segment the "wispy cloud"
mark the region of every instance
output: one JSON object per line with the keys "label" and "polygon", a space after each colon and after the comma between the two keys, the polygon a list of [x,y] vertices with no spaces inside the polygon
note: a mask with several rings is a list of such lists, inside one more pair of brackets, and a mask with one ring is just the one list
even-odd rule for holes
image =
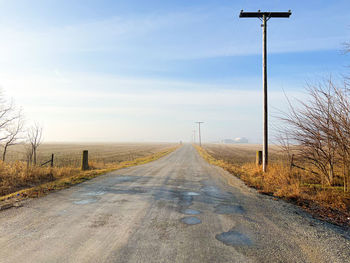
{"label": "wispy cloud", "polygon": [[[129,59],[187,59],[224,56],[246,55],[260,53],[260,39],[261,32],[258,20],[238,20],[238,9],[220,8],[193,8],[185,11],[147,14],[132,16],[118,15],[92,21],[83,21],[69,25],[44,25],[40,28],[14,24],[6,24],[0,25],[0,32],[2,39],[0,46],[0,56],[4,59],[26,62],[26,60],[45,59],[52,59],[63,54],[107,52],[115,54],[124,63]],[[312,19],[302,10],[297,10],[288,21],[270,21],[269,47],[271,52],[290,52],[309,51],[339,48],[349,35],[346,31],[346,17],[339,15],[335,21]],[[314,16],[325,17],[327,10],[323,10]],[[332,27],[337,27],[336,31]]]}

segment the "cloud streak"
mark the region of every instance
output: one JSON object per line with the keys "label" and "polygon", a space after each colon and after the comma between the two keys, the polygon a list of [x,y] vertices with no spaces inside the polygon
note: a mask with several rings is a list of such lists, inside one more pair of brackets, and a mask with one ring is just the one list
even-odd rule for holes
{"label": "cloud streak", "polygon": [[[235,9],[223,8],[192,8],[186,11],[169,12],[162,14],[157,13],[132,16],[118,15],[94,21],[84,21],[69,25],[44,26],[40,28],[23,27],[23,25],[9,24],[0,25],[0,32],[3,39],[0,44],[0,56],[9,62],[12,58],[32,61],[39,58],[45,61],[45,57],[51,59],[66,53],[112,53],[121,59],[121,63],[125,63],[129,59],[134,59],[138,58],[142,60],[155,59],[161,60],[168,59],[192,59],[229,56],[260,54],[260,46],[261,32],[258,20],[238,20],[238,14],[231,17]],[[329,20],[317,20],[304,16],[305,12],[296,7],[295,13],[288,21],[270,21],[269,26],[269,48],[272,53],[294,52],[336,49],[346,40],[350,33],[346,31],[347,18],[341,15],[329,25]],[[321,17],[327,16],[328,10],[322,10],[315,15]],[[330,27],[338,27],[335,31]]]}

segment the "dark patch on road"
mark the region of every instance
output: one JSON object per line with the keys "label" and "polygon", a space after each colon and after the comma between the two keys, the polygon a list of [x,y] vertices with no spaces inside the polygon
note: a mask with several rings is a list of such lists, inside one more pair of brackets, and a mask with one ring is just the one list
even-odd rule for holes
{"label": "dark patch on road", "polygon": [[201,192],[202,191],[207,195],[213,197],[222,198],[226,197],[225,196],[221,189],[211,185],[212,186],[206,186],[202,188],[201,187]]}
{"label": "dark patch on road", "polygon": [[193,225],[202,223],[201,222],[201,220],[196,217],[184,217],[186,218],[182,218],[181,221],[186,224],[189,225]]}
{"label": "dark patch on road", "polygon": [[199,196],[200,194],[196,192],[185,192],[185,195],[194,196]]}
{"label": "dark patch on road", "polygon": [[90,196],[98,196],[106,194],[106,191],[92,191],[87,193],[86,193],[83,195]]}
{"label": "dark patch on road", "polygon": [[232,246],[250,246],[252,245],[252,241],[245,235],[235,230],[231,230],[231,231],[221,233],[216,235],[216,239],[222,242],[227,245]]}
{"label": "dark patch on road", "polygon": [[86,200],[81,200],[75,201],[72,203],[79,205],[81,205],[93,203],[97,202],[97,199],[84,199]]}
{"label": "dark patch on road", "polygon": [[191,206],[193,201],[193,196],[189,195],[180,195],[179,200],[180,198],[179,202],[180,206]]}
{"label": "dark patch on road", "polygon": [[147,193],[147,190],[141,187],[132,187],[130,188],[122,189],[118,188],[114,188],[108,189],[108,193],[115,194],[125,194],[132,195],[143,194]]}
{"label": "dark patch on road", "polygon": [[192,209],[186,209],[182,211],[183,214],[192,215],[196,215],[200,214],[200,211]]}
{"label": "dark patch on road", "polygon": [[144,178],[140,176],[116,176],[118,177],[114,177],[111,181],[113,181],[110,183],[116,183],[116,184],[118,183],[133,182],[137,181],[139,179]]}
{"label": "dark patch on road", "polygon": [[116,203],[121,203],[119,204],[125,203],[130,201],[126,199],[122,199],[120,200],[115,200],[109,201],[107,202]]}
{"label": "dark patch on road", "polygon": [[202,183],[200,184],[204,185],[200,190],[202,194],[201,197],[201,201],[208,204],[217,205],[226,205],[224,204],[230,205],[233,203],[237,203],[237,197],[230,192],[227,192],[222,190],[218,187],[211,184],[211,185],[206,181],[204,180],[200,182]]}
{"label": "dark patch on road", "polygon": [[243,207],[239,205],[220,205],[215,208],[215,213],[220,214],[243,214],[245,212]]}

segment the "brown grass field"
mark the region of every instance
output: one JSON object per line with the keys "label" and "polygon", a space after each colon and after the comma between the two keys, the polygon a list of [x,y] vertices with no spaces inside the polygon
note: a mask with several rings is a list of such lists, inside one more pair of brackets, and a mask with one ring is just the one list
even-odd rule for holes
{"label": "brown grass field", "polygon": [[[137,158],[144,157],[155,153],[174,145],[169,143],[84,143],[43,143],[38,150],[38,166],[51,158],[51,154],[54,153],[54,166],[59,167],[80,167],[82,151],[87,149],[89,152],[89,162],[103,164],[113,163],[133,160]],[[6,162],[22,161],[26,162],[25,149],[25,145],[16,145],[9,148],[6,158]]]}
{"label": "brown grass field", "polygon": [[[38,155],[38,166],[27,166],[25,155],[25,145],[18,145],[10,148],[8,155],[5,162],[0,161],[0,201],[16,198],[36,197],[53,190],[60,189],[76,184],[113,170],[149,162],[158,159],[176,149],[179,145],[168,143],[123,143],[101,144],[60,144],[44,144],[39,147]],[[89,150],[89,166],[91,168],[87,171],[80,171],[82,150]],[[53,169],[47,165],[40,167],[39,165],[44,162],[50,159],[52,152],[55,156]]]}
{"label": "brown grass field", "polygon": [[221,167],[243,180],[247,185],[255,188],[262,193],[275,196],[296,203],[317,217],[340,225],[344,225],[350,227],[350,194],[344,192],[342,186],[335,186],[331,187],[322,185],[320,179],[313,174],[296,168],[291,169],[287,159],[278,146],[269,147],[269,164],[268,171],[265,175],[260,168],[255,163],[256,151],[262,149],[261,145],[239,144],[228,145],[224,144],[205,144],[202,148],[196,147],[201,156],[210,163]]}

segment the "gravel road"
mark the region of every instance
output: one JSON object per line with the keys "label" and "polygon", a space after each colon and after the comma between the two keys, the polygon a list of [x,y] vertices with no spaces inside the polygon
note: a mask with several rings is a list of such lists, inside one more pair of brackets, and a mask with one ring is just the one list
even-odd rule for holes
{"label": "gravel road", "polygon": [[10,209],[0,212],[0,262],[171,262],[333,262],[350,262],[350,233],[337,227],[314,219],[294,205],[259,194],[253,189],[248,188],[239,180],[221,169],[205,162],[191,145],[185,145],[169,155],[154,162],[139,166],[115,171],[68,189],[53,193],[45,197],[24,202],[22,207]]}

